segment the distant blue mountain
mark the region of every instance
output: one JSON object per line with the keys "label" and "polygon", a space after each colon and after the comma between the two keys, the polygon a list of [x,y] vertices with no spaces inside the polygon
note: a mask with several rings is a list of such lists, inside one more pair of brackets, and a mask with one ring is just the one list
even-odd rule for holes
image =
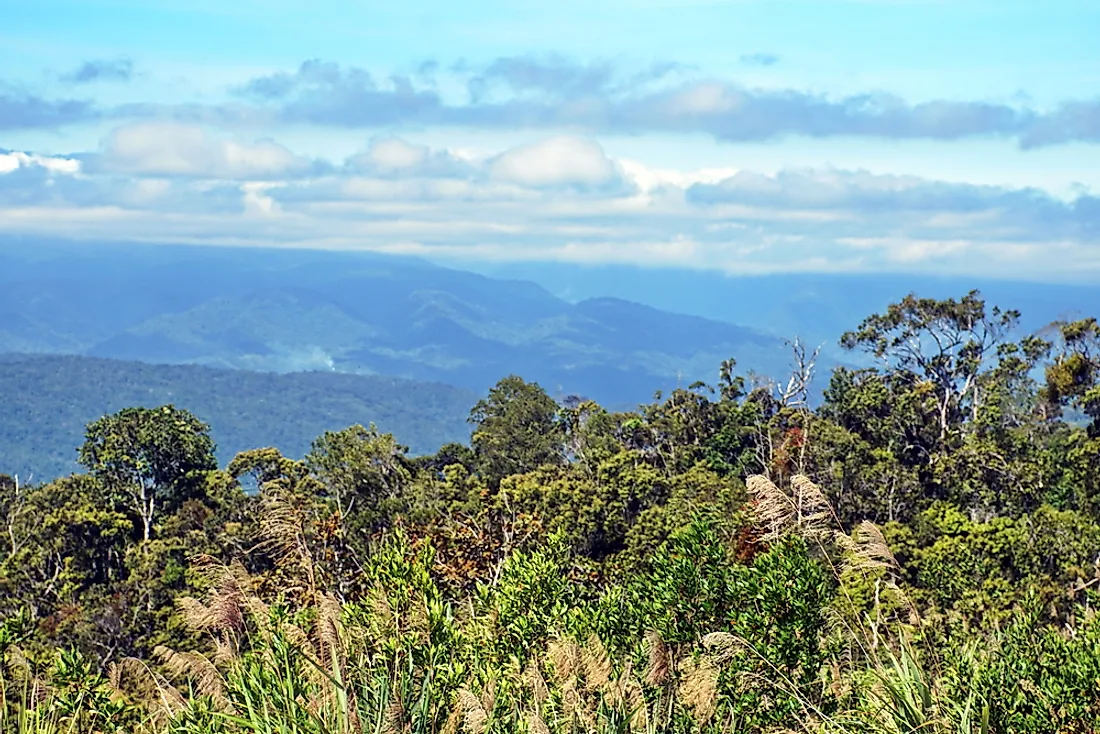
{"label": "distant blue mountain", "polygon": [[798,336],[813,344],[825,344],[834,355],[838,353],[837,340],[844,331],[854,328],[865,316],[879,312],[911,291],[922,297],[959,297],[977,288],[990,304],[1022,311],[1021,329],[1032,332],[1058,319],[1100,314],[1100,285],[1036,283],[985,278],[979,273],[964,277],[947,277],[910,274],[783,274],[752,276],[735,276],[709,271],[674,268],[648,268],[620,265],[593,266],[564,263],[525,263],[493,264],[452,261],[450,265],[467,267],[493,277],[531,280],[562,299],[577,302],[595,296],[610,296],[699,317],[740,323],[788,339]]}
{"label": "distant blue mountain", "polygon": [[571,303],[530,280],[495,278],[408,258],[363,253],[43,241],[11,238],[0,243],[0,352],[63,353],[161,363],[193,364],[278,372],[316,370],[383,375],[446,383],[481,392],[511,372],[540,383],[555,395],[579,394],[616,407],[632,406],[661,391],[700,380],[714,382],[721,361],[734,356],[743,368],[776,376],[786,371],[789,353],[781,340],[760,330],[737,325],[737,313],[717,321],[601,294]]}

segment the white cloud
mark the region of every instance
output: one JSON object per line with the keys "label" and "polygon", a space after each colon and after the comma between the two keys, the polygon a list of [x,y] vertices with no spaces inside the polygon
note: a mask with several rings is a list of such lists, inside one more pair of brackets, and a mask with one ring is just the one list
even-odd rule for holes
{"label": "white cloud", "polygon": [[118,128],[107,137],[102,148],[101,163],[108,170],[140,175],[179,176],[212,179],[270,178],[303,172],[310,168],[310,162],[295,155],[279,144],[269,141],[249,143],[218,139],[201,126],[162,122],[136,124]]}
{"label": "white cloud", "polygon": [[388,169],[407,169],[423,163],[428,156],[428,148],[424,146],[411,144],[400,138],[394,137],[373,140],[366,155],[377,167]]}
{"label": "white cloud", "polygon": [[21,168],[38,167],[53,173],[67,174],[71,175],[79,173],[81,168],[80,161],[72,158],[43,156],[17,151],[6,153],[0,153],[0,174],[11,173]]}
{"label": "white cloud", "polygon": [[569,136],[559,136],[510,149],[489,162],[489,174],[494,179],[531,187],[577,186],[600,187],[612,184],[620,180],[619,169],[595,141]]}
{"label": "white cloud", "polygon": [[742,168],[679,170],[610,158],[594,141],[562,136],[464,160],[450,149],[421,146],[395,137],[376,140],[362,153],[340,166],[300,158],[276,143],[250,144],[216,139],[189,125],[117,131],[99,158],[75,176],[55,175],[49,167],[78,170],[78,156],[43,165],[22,152],[0,157],[0,232],[164,241],[366,249],[509,260],[557,259],[584,262],[634,262],[711,268],[739,272],[906,269],[946,273],[975,272],[1021,277],[1100,277],[1100,199],[1084,193],[1067,202],[1037,190],[973,185],[831,168],[784,170],[769,175]]}

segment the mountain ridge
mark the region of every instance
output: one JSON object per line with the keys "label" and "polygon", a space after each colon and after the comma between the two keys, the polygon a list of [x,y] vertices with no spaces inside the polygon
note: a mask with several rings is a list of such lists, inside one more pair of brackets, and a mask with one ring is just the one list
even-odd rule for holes
{"label": "mountain ridge", "polygon": [[254,249],[53,244],[0,273],[0,312],[11,316],[0,330],[0,351],[67,353],[168,364],[183,363],[279,372],[318,369],[440,382],[483,393],[502,376],[516,373],[563,393],[584,395],[613,407],[631,407],[684,381],[713,380],[720,362],[733,356],[746,368],[770,375],[783,372],[788,357],[782,341],[755,329],[664,311],[623,299],[596,298],[575,304],[564,301],[533,281],[495,278],[408,258],[364,253]]}
{"label": "mountain ridge", "polygon": [[102,415],[132,406],[153,407],[170,403],[190,411],[210,426],[223,464],[241,450],[273,445],[289,456],[300,457],[307,451],[311,441],[326,430],[338,430],[350,425],[375,423],[381,430],[394,433],[415,454],[432,453],[445,443],[468,440],[469,429],[465,419],[478,397],[475,393],[444,384],[318,371],[280,374],[192,365],[162,365],[75,355],[0,354],[0,473],[47,479],[77,470],[75,447],[82,443],[84,425]]}

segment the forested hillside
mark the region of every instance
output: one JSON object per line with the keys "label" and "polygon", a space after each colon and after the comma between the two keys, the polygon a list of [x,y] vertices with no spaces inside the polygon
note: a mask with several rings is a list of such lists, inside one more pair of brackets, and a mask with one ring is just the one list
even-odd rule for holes
{"label": "forested hillside", "polygon": [[314,436],[355,423],[372,424],[401,436],[413,455],[434,452],[445,443],[466,440],[470,430],[465,418],[477,395],[441,384],[324,372],[309,372],[283,375],[193,366],[170,366],[72,356],[0,355],[0,472],[45,481],[78,470],[76,451],[86,424],[98,417],[131,406],[155,406],[168,403],[184,408],[211,424],[218,457],[224,465],[240,451],[257,446],[274,446],[292,458],[304,456]]}
{"label": "forested hillside", "polygon": [[1100,325],[1093,317],[1052,324],[1042,338],[1018,330],[1019,315],[972,294],[942,301],[907,296],[844,333],[841,348],[868,357],[875,367],[832,370],[820,404],[810,399],[813,353],[795,352],[793,372],[753,385],[731,359],[715,365],[715,379],[659,396],[634,411],[615,411],[583,399],[556,400],[545,388],[516,376],[502,378],[470,411],[471,439],[414,459],[400,448],[403,438],[356,425],[319,435],[301,461],[258,445],[217,469],[210,427],[176,406],[124,409],[90,422],[77,446],[83,473],[35,487],[0,479],[0,692],[0,731],[211,734],[396,732],[496,734],[808,732],[866,734],[1091,733],[1100,726]]}
{"label": "forested hillside", "polygon": [[324,370],[441,382],[483,392],[502,375],[516,373],[538,381],[556,394],[581,394],[617,407],[631,407],[650,398],[656,389],[671,389],[706,377],[718,361],[736,352],[744,366],[768,374],[784,368],[788,359],[781,338],[735,324],[736,313],[721,321],[674,314],[618,299],[590,299],[573,305],[530,282],[493,279],[408,258],[369,254],[262,249],[208,248],[15,241],[11,256],[0,268],[0,352],[64,353],[172,364],[195,364],[277,372]]}

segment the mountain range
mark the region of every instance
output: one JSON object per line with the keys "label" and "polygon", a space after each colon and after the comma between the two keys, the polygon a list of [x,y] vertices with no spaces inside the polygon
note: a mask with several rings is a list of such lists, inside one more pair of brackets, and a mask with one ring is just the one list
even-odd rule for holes
{"label": "mountain range", "polygon": [[823,353],[836,360],[853,360],[853,355],[841,353],[837,340],[845,331],[855,328],[866,316],[884,311],[887,306],[909,293],[931,298],[957,298],[978,289],[988,304],[1021,311],[1021,331],[1034,333],[1055,320],[1100,315],[1100,289],[1093,284],[1051,283],[985,278],[979,274],[964,277],[908,273],[782,273],[762,275],[743,275],[684,268],[661,268],[624,265],[587,265],[568,263],[496,263],[450,260],[446,263],[497,278],[531,280],[565,301],[575,302],[596,296],[613,297],[713,320],[735,321],[777,336],[801,339],[810,344],[824,346]]}
{"label": "mountain range", "polygon": [[743,368],[774,375],[787,369],[788,351],[780,338],[734,323],[675,313],[620,298],[590,298],[571,303],[531,281],[487,277],[410,258],[360,253],[200,247],[56,243],[9,240],[0,252],[0,352],[72,354],[166,364],[193,364],[275,372],[322,370],[442,382],[482,393],[504,375],[515,373],[540,383],[554,395],[579,394],[613,406],[631,407],[654,393],[701,379],[713,381],[722,360],[734,356]]}

